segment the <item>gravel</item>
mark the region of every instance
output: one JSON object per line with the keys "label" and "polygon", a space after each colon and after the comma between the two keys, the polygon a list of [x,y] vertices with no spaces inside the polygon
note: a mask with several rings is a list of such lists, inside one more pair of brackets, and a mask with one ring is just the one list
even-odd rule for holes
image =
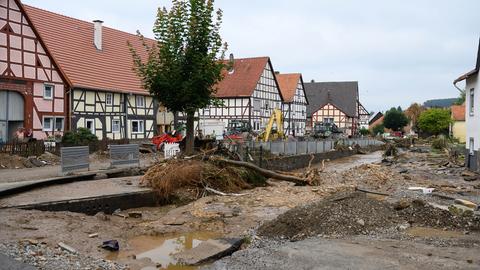
{"label": "gravel", "polygon": [[128,269],[126,266],[113,262],[101,259],[97,259],[77,254],[73,254],[58,247],[52,248],[43,243],[39,243],[34,240],[25,241],[16,243],[0,243],[0,253],[16,260],[35,267],[39,269],[52,270],[62,269],[69,270],[95,270],[99,269],[112,270],[119,270]]}
{"label": "gravel", "polygon": [[371,198],[363,193],[355,193],[337,195],[322,201],[293,209],[281,215],[276,219],[261,226],[258,232],[260,236],[277,239],[299,240],[314,236],[328,236],[339,237],[351,235],[374,235],[395,228],[415,226],[438,228],[448,230],[480,231],[480,218],[475,216],[459,216],[453,215],[449,212],[431,207],[420,200],[404,201],[399,204],[393,204]]}

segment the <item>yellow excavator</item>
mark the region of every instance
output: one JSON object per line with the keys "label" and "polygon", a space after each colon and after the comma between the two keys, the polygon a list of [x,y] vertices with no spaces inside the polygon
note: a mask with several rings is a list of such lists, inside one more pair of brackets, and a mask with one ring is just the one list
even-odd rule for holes
{"label": "yellow excavator", "polygon": [[[258,138],[261,141],[268,142],[266,141],[273,140],[282,140],[285,138],[284,129],[284,125],[282,112],[278,109],[274,109],[270,117],[267,125],[265,131],[260,134]],[[276,124],[276,126],[273,125]]]}

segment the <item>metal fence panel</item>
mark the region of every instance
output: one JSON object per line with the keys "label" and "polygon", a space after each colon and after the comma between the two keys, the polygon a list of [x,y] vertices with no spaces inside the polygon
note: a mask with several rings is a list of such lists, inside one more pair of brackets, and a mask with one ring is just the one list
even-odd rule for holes
{"label": "metal fence panel", "polygon": [[307,153],[309,154],[313,154],[317,153],[317,145],[316,141],[308,141],[307,144]]}
{"label": "metal fence panel", "polygon": [[110,150],[111,166],[120,165],[129,165],[134,164],[139,165],[139,145],[137,144],[129,144],[125,145],[110,145]]}
{"label": "metal fence panel", "polygon": [[307,142],[305,141],[301,141],[297,142],[297,154],[299,155],[303,154],[307,154]]}
{"label": "metal fence panel", "polygon": [[285,142],[271,142],[270,151],[271,153],[276,154],[283,154],[285,151]]}
{"label": "metal fence panel", "polygon": [[81,146],[79,147],[62,147],[60,151],[61,153],[61,172],[66,173],[78,170],[86,169],[89,170],[89,146]]}
{"label": "metal fence panel", "polygon": [[293,141],[289,142],[285,142],[285,153],[288,155],[296,155],[297,153],[297,143],[296,141]]}

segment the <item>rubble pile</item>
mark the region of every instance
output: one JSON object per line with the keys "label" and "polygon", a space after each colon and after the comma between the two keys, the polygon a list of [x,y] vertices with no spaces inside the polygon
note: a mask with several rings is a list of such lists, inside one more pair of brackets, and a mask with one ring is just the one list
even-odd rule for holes
{"label": "rubble pile", "polygon": [[480,218],[473,216],[456,216],[447,211],[434,208],[421,201],[404,201],[400,205],[374,199],[363,193],[356,192],[348,194],[336,195],[325,200],[293,209],[281,215],[276,219],[263,225],[258,231],[259,235],[271,238],[298,240],[313,236],[322,235],[336,237],[361,234],[368,235],[380,232],[384,229],[389,229],[401,226],[422,226],[453,230],[465,230],[480,231]]}

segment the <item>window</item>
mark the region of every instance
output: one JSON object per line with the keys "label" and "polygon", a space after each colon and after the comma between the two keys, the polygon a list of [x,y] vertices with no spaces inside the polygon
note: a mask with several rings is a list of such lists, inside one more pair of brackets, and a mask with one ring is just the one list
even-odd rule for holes
{"label": "window", "polygon": [[469,145],[469,153],[472,157],[474,154],[474,138],[470,138]]}
{"label": "window", "polygon": [[325,123],[334,123],[334,118],[324,118],[323,121]]}
{"label": "window", "polygon": [[86,125],[85,127],[90,130],[91,133],[94,134],[95,134],[95,129],[94,120],[92,119],[86,119]]}
{"label": "window", "polygon": [[112,120],[112,133],[120,133],[120,120]]}
{"label": "window", "polygon": [[136,96],[136,106],[141,108],[145,107],[145,101],[144,96]]}
{"label": "window", "polygon": [[55,120],[55,131],[63,131],[64,129],[64,118],[62,117],[56,117]]}
{"label": "window", "polygon": [[143,120],[132,120],[132,133],[143,133],[144,131],[144,124]]}
{"label": "window", "polygon": [[54,88],[52,85],[44,85],[43,98],[46,99],[51,99],[53,98],[53,94]]}
{"label": "window", "polygon": [[474,89],[472,89],[474,88],[470,89],[470,97],[469,108],[469,112],[470,116],[473,116],[474,114],[474,105],[475,107],[474,100],[475,96],[474,93]]}
{"label": "window", "polygon": [[54,118],[52,117],[43,117],[43,131],[53,131],[53,124]]}
{"label": "window", "polygon": [[113,97],[112,93],[107,93],[106,96],[106,105],[113,105]]}

